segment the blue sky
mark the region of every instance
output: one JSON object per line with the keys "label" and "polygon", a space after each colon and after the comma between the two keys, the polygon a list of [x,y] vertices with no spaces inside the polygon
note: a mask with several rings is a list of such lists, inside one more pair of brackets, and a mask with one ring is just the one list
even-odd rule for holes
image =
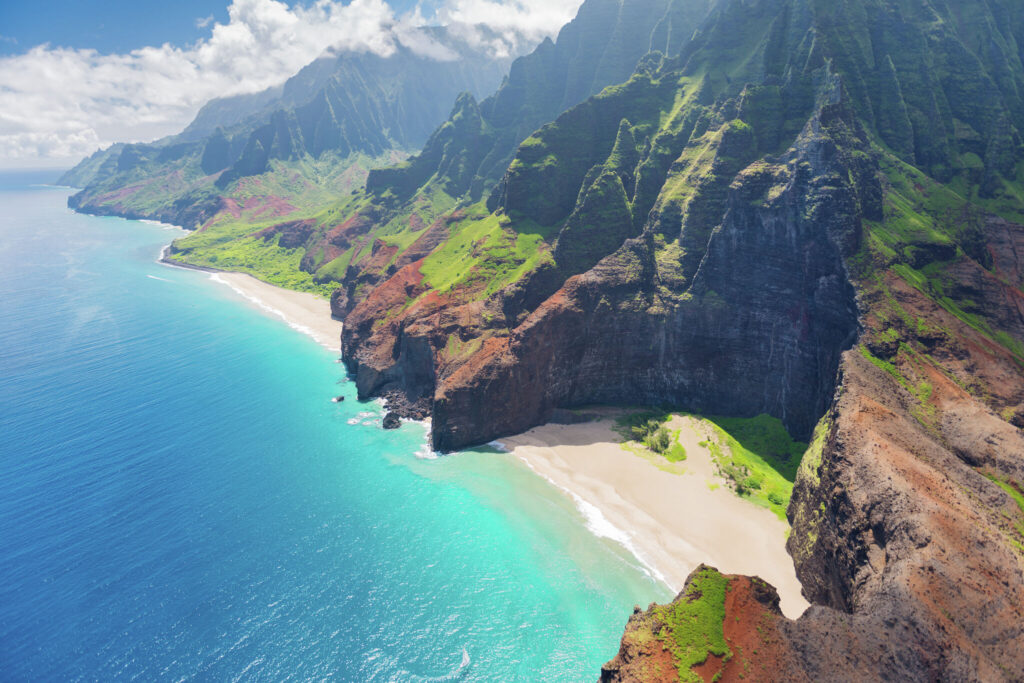
{"label": "blue sky", "polygon": [[[104,54],[121,53],[148,46],[169,43],[182,46],[194,42],[209,34],[207,19],[223,23],[228,20],[227,2],[222,0],[50,0],[44,3],[30,0],[0,0],[0,55],[20,54],[39,44],[48,43],[54,46],[95,49]],[[416,0],[386,0],[399,14],[415,7]],[[429,13],[430,2],[423,2],[424,12]]]}

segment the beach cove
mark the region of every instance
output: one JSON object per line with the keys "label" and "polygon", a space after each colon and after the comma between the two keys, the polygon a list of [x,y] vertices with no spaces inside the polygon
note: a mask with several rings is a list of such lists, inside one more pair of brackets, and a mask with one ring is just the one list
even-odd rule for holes
{"label": "beach cove", "polygon": [[595,509],[615,539],[631,550],[651,572],[674,592],[681,591],[688,575],[702,563],[715,567],[724,573],[757,576],[778,588],[784,615],[797,619],[807,606],[785,545],[790,526],[776,517],[772,512],[738,496],[717,472],[706,444],[711,436],[707,427],[694,418],[676,416],[668,424],[678,430],[688,459],[673,464],[653,453],[643,455],[624,447],[612,417],[584,424],[543,426],[499,442],[532,470],[572,497],[581,509]]}

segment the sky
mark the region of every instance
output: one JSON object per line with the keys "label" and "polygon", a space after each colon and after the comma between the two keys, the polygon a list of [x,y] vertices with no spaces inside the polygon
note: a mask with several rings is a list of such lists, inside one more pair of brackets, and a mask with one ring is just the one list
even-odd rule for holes
{"label": "sky", "polygon": [[0,0],[0,168],[69,168],[90,153],[116,142],[150,141],[183,130],[201,106],[214,97],[258,91],[279,84],[326,51],[367,51],[386,56],[396,48],[412,29],[425,24],[485,24],[505,38],[487,46],[495,53],[509,52],[553,34],[573,16],[583,0],[310,0],[301,2],[275,0],[69,0]]}

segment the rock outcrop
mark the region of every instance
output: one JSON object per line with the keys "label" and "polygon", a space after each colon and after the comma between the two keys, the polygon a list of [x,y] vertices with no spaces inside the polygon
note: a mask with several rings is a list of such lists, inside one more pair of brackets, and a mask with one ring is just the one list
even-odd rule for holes
{"label": "rock outcrop", "polygon": [[[681,671],[671,646],[674,633],[659,616],[674,607],[653,607],[630,618],[619,654],[602,669],[602,681],[734,680],[783,681],[953,680],[1018,681],[1024,677],[1024,507],[1018,502],[1024,470],[1024,437],[940,372],[931,373],[936,386],[928,401],[935,419],[923,421],[913,415],[920,401],[857,348],[844,355],[841,386],[799,474],[790,512],[793,529],[789,544],[806,597],[814,604],[797,620],[788,620],[779,613],[775,591],[756,579],[730,577],[723,618],[717,623],[731,652],[728,660],[709,647],[684,660],[696,664]],[[687,588],[674,603],[705,600]]]}
{"label": "rock outcrop", "polygon": [[[517,433],[547,419],[556,407],[591,403],[670,404],[693,412],[753,415],[768,413],[781,417],[795,435],[807,436],[830,401],[839,354],[857,338],[857,315],[853,289],[847,280],[842,255],[857,249],[862,210],[879,215],[881,192],[869,177],[860,188],[850,181],[835,185],[835,178],[856,178],[864,173],[833,138],[855,135],[848,121],[834,115],[829,106],[810,122],[789,156],[772,165],[754,166],[735,176],[721,203],[722,224],[709,234],[698,269],[691,276],[659,261],[658,234],[652,228],[587,273],[571,279],[512,332],[506,343],[441,386],[435,399],[435,447],[456,448],[481,440],[490,432]],[[666,201],[651,217],[659,229],[688,230],[677,221],[671,229],[665,214],[675,208]],[[523,410],[509,411],[501,397],[520,395],[534,397]],[[673,275],[690,286],[678,289],[665,286]]]}

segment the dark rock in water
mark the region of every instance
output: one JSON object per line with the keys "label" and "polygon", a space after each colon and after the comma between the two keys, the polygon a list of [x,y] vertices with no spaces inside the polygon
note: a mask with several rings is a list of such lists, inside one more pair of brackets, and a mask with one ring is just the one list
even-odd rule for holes
{"label": "dark rock in water", "polygon": [[398,429],[401,425],[401,420],[398,414],[389,411],[383,419],[383,429],[389,430]]}
{"label": "dark rock in water", "polygon": [[343,396],[339,396],[335,398],[334,397],[333,402],[338,403],[344,402],[345,401],[345,397]]}

